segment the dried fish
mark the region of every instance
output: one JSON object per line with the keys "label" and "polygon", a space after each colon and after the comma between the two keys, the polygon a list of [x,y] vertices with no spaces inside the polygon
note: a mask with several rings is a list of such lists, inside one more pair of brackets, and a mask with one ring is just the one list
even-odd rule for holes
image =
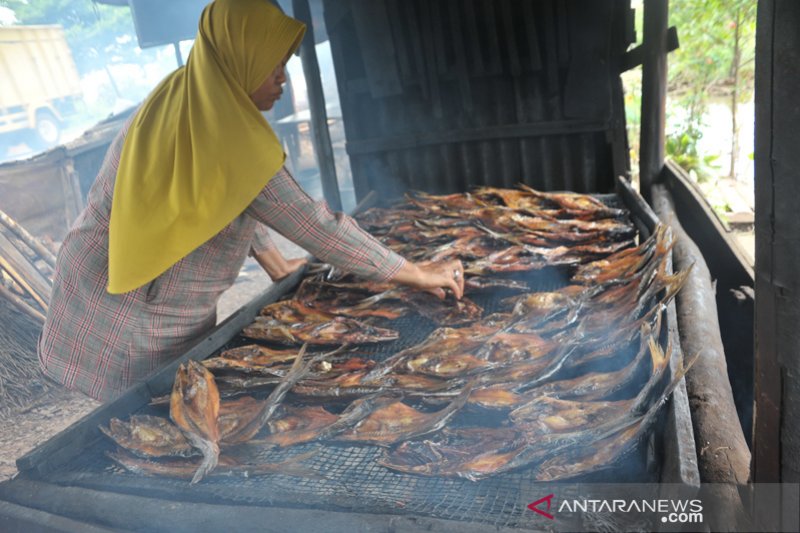
{"label": "dried fish", "polygon": [[339,420],[339,417],[320,406],[313,406],[309,407],[288,407],[285,415],[268,423],[270,434],[263,439],[257,441],[251,440],[249,444],[264,445],[275,445],[281,447],[285,447],[316,440],[323,431]]}
{"label": "dried fish", "polygon": [[303,345],[291,369],[281,382],[248,418],[246,422],[239,425],[235,431],[228,435],[226,440],[231,443],[244,442],[253,438],[270,419],[286,395],[296,383],[306,375],[313,364],[325,355],[318,356],[306,362],[304,360],[304,356],[307,346]]}
{"label": "dried fish", "polygon": [[510,390],[505,386],[490,386],[474,390],[468,401],[469,404],[474,404],[487,409],[509,409],[514,407],[523,402],[525,398],[521,395]]}
{"label": "dried fish", "polygon": [[246,369],[256,367],[260,367],[264,368],[293,361],[297,356],[297,350],[293,349],[277,350],[256,344],[252,344],[246,346],[230,349],[223,352],[217,357],[206,359],[202,363],[207,369]]}
{"label": "dried fish", "polygon": [[433,432],[442,428],[445,424],[466,402],[472,389],[473,385],[469,383],[462,391],[448,406],[441,410],[433,413],[425,413],[412,408],[401,401],[397,401],[374,411],[367,417],[355,425],[353,429],[335,436],[335,440],[363,442],[386,446]]}
{"label": "dried fish", "polygon": [[278,342],[288,344],[299,344],[304,343],[317,345],[374,343],[394,340],[398,338],[398,332],[394,330],[372,326],[356,320],[337,316],[329,321],[322,323],[302,323],[288,324],[264,317],[257,317],[253,323],[243,329],[243,334],[250,338]]}
{"label": "dried fish", "polygon": [[[274,350],[256,345],[238,348],[204,362],[225,392],[238,394],[257,387],[275,387],[265,401],[248,396],[217,403],[218,414],[212,418],[214,397],[195,398],[195,408],[180,407],[173,418],[183,431],[171,437],[167,421],[113,421],[105,431],[127,449],[147,457],[203,451],[201,461],[128,461],[132,469],[176,475],[236,472],[240,465],[224,456],[213,471],[220,449],[246,454],[250,446],[288,447],[313,441],[355,443],[387,447],[380,464],[401,472],[478,480],[523,467],[532,468],[540,480],[554,480],[594,471],[629,450],[651,423],[657,409],[682,376],[683,369],[665,385],[672,348],[668,342],[666,354],[657,343],[665,307],[685,282],[687,272],[670,273],[671,233],[660,224],[648,239],[634,247],[635,231],[626,210],[609,207],[591,195],[540,192],[523,186],[516,190],[483,187],[470,194],[436,195],[410,193],[405,204],[392,209],[374,209],[360,215],[359,222],[389,247],[417,262],[458,258],[464,263],[465,289],[475,292],[491,288],[526,292],[503,301],[503,312],[481,318],[484,310],[469,299],[442,302],[431,295],[386,283],[362,280],[326,265],[313,265],[293,298],[269,305],[243,333],[250,338],[286,344],[305,344],[303,349]],[[422,342],[377,363],[354,356],[334,359],[327,353],[306,361],[305,345],[347,345],[395,340],[399,333],[377,326],[413,312],[440,326]],[[552,275],[558,289],[530,294],[520,278]],[[303,402],[326,405],[282,405],[289,390]],[[462,427],[481,419],[486,414],[491,427]],[[149,438],[150,424],[168,436]]]}
{"label": "dried fish", "polygon": [[385,301],[398,300],[421,315],[432,320],[435,324],[445,326],[457,326],[471,323],[480,318],[484,310],[468,298],[464,297],[460,300],[448,299],[444,301],[429,293],[402,287],[396,287],[364,299],[352,308],[359,310],[375,308],[379,301],[383,306]]}
{"label": "dried fish", "polygon": [[173,456],[188,457],[199,453],[183,435],[178,427],[165,418],[147,415],[133,415],[127,422],[113,417],[109,422],[109,427],[99,426],[99,429],[121,447],[141,457],[156,457]]}
{"label": "dried fish", "polygon": [[202,452],[203,459],[192,478],[192,483],[196,483],[215,467],[218,461],[220,432],[218,426],[218,419],[220,403],[219,393],[212,374],[200,364],[192,359],[178,367],[170,401],[170,417],[191,444]]}

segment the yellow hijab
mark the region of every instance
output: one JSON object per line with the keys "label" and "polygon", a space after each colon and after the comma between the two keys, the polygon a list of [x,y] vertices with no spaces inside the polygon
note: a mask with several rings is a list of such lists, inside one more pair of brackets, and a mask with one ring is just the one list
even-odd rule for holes
{"label": "yellow hijab", "polygon": [[161,82],[142,105],[126,136],[119,165],[113,198],[109,231],[109,292],[115,294],[131,291],[151,281],[216,234],[243,212],[282,165],[285,157],[280,143],[268,123],[249,97],[266,79],[284,58],[298,47],[306,29],[302,23],[285,15],[267,0],[215,0],[203,10],[197,36],[185,67],[178,69]]}

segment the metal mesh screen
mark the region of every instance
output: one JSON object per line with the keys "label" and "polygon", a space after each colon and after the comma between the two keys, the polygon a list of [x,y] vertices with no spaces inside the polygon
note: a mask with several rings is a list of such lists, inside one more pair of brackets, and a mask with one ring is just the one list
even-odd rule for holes
{"label": "metal mesh screen", "polygon": [[[283,449],[268,450],[250,445],[247,450],[248,462],[253,464],[278,462],[311,451],[316,453],[301,464],[315,474],[311,476],[266,475],[250,477],[208,477],[195,486],[178,479],[134,475],[115,465],[105,454],[116,446],[108,439],[101,438],[74,461],[47,475],[48,482],[175,500],[262,506],[308,507],[356,512],[423,515],[436,518],[485,523],[497,526],[532,527],[536,516],[525,506],[541,496],[532,472],[524,470],[496,476],[479,482],[456,478],[429,477],[398,473],[377,464],[383,452],[378,446],[310,443]],[[655,482],[658,478],[659,451],[655,445],[660,439],[642,439],[633,451],[604,470],[570,480],[578,482]],[[430,321],[414,313],[380,325],[399,330],[401,338],[390,343],[361,346],[359,355],[380,361],[405,348],[423,341],[437,326]],[[567,271],[550,268],[515,277],[525,280],[532,290],[552,290],[566,284]],[[519,293],[505,289],[485,291],[470,296],[489,313],[499,310],[502,298]],[[168,407],[147,406],[138,413],[167,416]],[[254,341],[236,336],[224,349]],[[284,401],[296,404],[298,399],[291,395]],[[469,413],[456,415],[470,417]]]}

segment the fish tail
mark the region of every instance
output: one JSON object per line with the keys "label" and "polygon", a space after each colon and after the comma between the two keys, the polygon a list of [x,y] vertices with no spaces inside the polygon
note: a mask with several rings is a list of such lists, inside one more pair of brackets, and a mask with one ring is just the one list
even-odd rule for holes
{"label": "fish tail", "polygon": [[690,274],[694,267],[694,262],[685,269],[679,272],[665,277],[664,283],[667,289],[667,294],[663,300],[667,301],[671,300],[683,287],[686,283]]}
{"label": "fish tail", "polygon": [[395,289],[391,289],[386,291],[373,295],[363,299],[351,307],[356,310],[362,310],[370,308],[373,305],[379,302],[390,295]]}
{"label": "fish tail", "polygon": [[201,450],[203,454],[203,461],[195,472],[190,483],[191,484],[196,484],[214,469],[218,463],[220,450],[218,444],[214,442],[204,440]]}
{"label": "fish tail", "polygon": [[651,336],[649,338],[649,345],[653,369],[653,375],[661,372],[667,366],[669,359],[669,355],[672,350],[671,338],[668,343],[666,351],[662,350],[655,338]]}
{"label": "fish tail", "polygon": [[443,410],[445,415],[456,411],[462,408],[467,402],[472,391],[477,383],[477,379],[473,379],[465,385],[460,394]]}
{"label": "fish tail", "polygon": [[333,354],[337,353],[338,349],[330,352],[319,354],[306,361],[304,359],[308,347],[308,343],[304,343],[301,347],[293,364],[289,371],[284,376],[279,386],[283,385],[287,390],[309,373],[312,369],[313,365],[323,360]]}

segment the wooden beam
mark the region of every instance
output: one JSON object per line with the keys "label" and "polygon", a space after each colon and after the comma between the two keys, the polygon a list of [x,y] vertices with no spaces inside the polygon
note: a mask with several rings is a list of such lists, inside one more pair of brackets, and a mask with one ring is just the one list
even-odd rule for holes
{"label": "wooden beam", "polygon": [[33,264],[15,246],[4,234],[0,232],[0,268],[8,273],[40,306],[42,311],[47,311],[49,303],[51,290],[51,282],[35,268]]}
{"label": "wooden beam", "polygon": [[311,118],[312,141],[320,170],[321,181],[324,196],[331,208],[336,211],[341,211],[342,203],[336,173],[335,161],[328,126],[328,120],[318,61],[314,44],[314,32],[308,0],[293,0],[294,17],[306,24],[306,32],[300,50],[300,54],[307,87]]}
{"label": "wooden beam", "polygon": [[21,311],[36,321],[41,325],[43,325],[45,321],[45,315],[28,304],[20,297],[15,294],[0,283],[0,297],[6,298],[7,300]]}
{"label": "wooden beam", "polygon": [[4,212],[0,209],[0,225],[3,225],[39,255],[41,259],[45,261],[51,268],[55,268],[56,258],[54,254],[42,244],[39,240],[34,237],[24,228]]}
{"label": "wooden beam", "polygon": [[489,529],[496,533],[520,533],[520,528],[489,526],[482,522],[468,522],[415,515],[385,514],[336,511],[334,505],[329,506],[333,509],[295,508],[275,506],[231,505],[221,501],[216,503],[170,500],[149,494],[145,496],[79,487],[66,487],[39,481],[19,478],[0,486],[0,512],[5,512],[8,507],[6,501],[18,507],[18,517],[29,518],[30,528],[17,531],[54,531],[76,533],[108,531],[102,528],[108,527],[115,531],[169,531],[184,532],[207,531],[274,531],[344,533],[357,531],[388,532],[434,531],[444,533],[482,533]]}
{"label": "wooden beam", "polygon": [[672,254],[676,270],[689,271],[687,282],[676,297],[677,320],[681,347],[686,357],[700,356],[686,374],[685,379],[692,415],[700,478],[707,491],[724,504],[709,510],[706,517],[712,531],[729,531],[737,529],[744,515],[744,509],[736,485],[744,486],[748,482],[751,456],[736,412],[717,316],[717,310],[711,275],[700,250],[684,230],[678,219],[671,196],[663,185],[655,185],[652,192],[654,210],[672,228],[674,243]]}
{"label": "wooden beam", "polygon": [[483,128],[430,132],[409,136],[382,138],[347,142],[347,151],[352,156],[395,150],[400,150],[440,144],[469,142],[513,138],[535,137],[549,135],[563,135],[598,132],[604,132],[610,128],[608,122],[588,120],[565,120],[535,123],[502,125]]}
{"label": "wooden beam", "polygon": [[668,0],[644,0],[643,42],[644,56],[642,76],[641,121],[640,148],[640,189],[645,199],[650,200],[650,189],[660,173],[664,163],[666,86],[667,82],[667,42]]}
{"label": "wooden beam", "polygon": [[[645,50],[643,45],[639,45],[625,53],[622,57],[620,72],[624,72],[643,64],[645,56]],[[679,48],[679,42],[677,30],[675,26],[668,28],[667,37],[667,52],[671,52]]]}
{"label": "wooden beam", "polygon": [[800,320],[800,220],[797,214],[797,199],[800,195],[800,181],[796,172],[800,165],[800,131],[797,127],[800,116],[796,95],[800,89],[800,74],[796,68],[800,58],[800,3],[793,0],[761,0],[758,5],[756,46],[755,107],[755,286],[756,296],[755,319],[755,405],[753,465],[753,481],[761,483],[797,483],[800,479],[800,425],[797,418],[800,405],[800,336],[797,325]]}

